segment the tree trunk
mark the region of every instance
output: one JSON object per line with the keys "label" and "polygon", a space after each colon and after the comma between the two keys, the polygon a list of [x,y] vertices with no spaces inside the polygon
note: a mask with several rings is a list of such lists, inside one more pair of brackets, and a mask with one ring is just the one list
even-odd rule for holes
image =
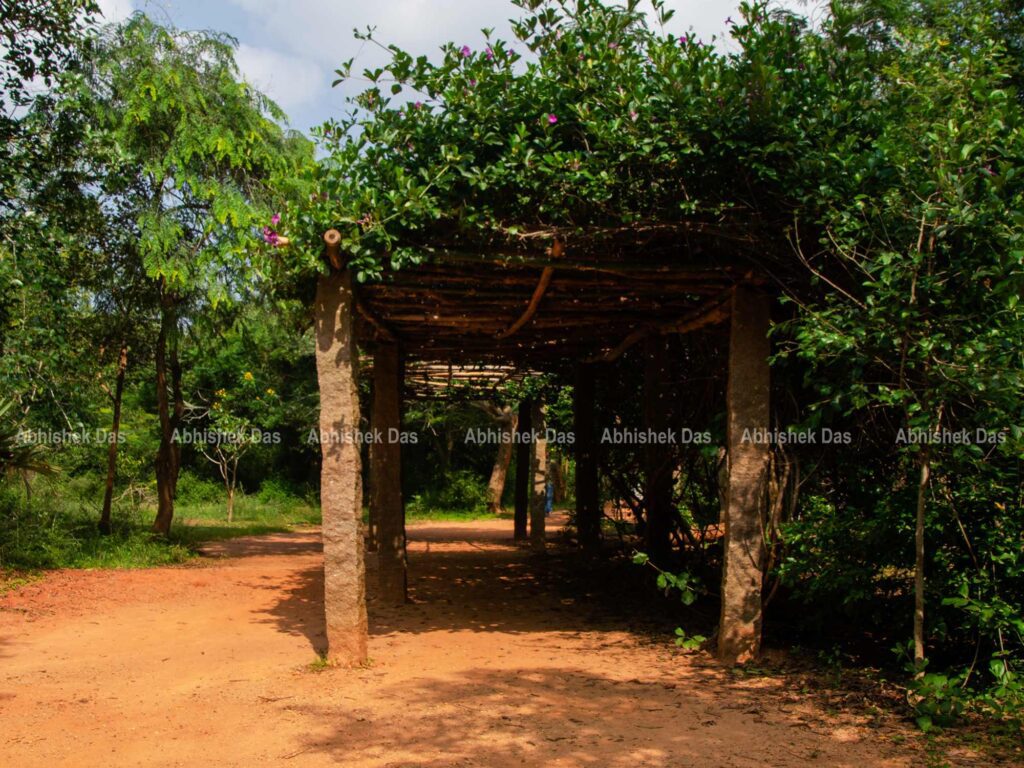
{"label": "tree trunk", "polygon": [[576,367],[574,393],[574,420],[576,469],[575,476],[576,518],[581,547],[589,551],[596,550],[600,542],[601,512],[599,501],[599,489],[596,434],[594,421],[595,401],[595,367],[581,364]]}
{"label": "tree trunk", "polygon": [[530,530],[529,535],[532,549],[537,552],[545,552],[546,542],[547,464],[547,444],[543,434],[545,430],[544,412],[543,405],[539,402],[534,402],[532,417],[533,429],[537,436],[533,446],[531,467],[532,471],[532,486],[533,494],[530,509]]}
{"label": "tree trunk", "polygon": [[925,660],[925,537],[926,503],[930,474],[930,450],[928,445],[924,445],[920,453],[920,472],[917,497],[915,531],[914,613],[913,629],[914,659],[918,665]]}
{"label": "tree trunk", "polygon": [[[672,494],[672,462],[673,452],[670,446],[652,440],[643,450],[644,464],[644,507],[646,514],[645,538],[644,547],[653,563],[663,568],[668,567],[671,554],[670,538],[674,512]],[[668,427],[667,411],[668,407],[665,367],[665,353],[666,341],[662,336],[648,338],[644,345],[645,362],[644,375],[644,426],[653,435],[662,435]]]}
{"label": "tree trunk", "polygon": [[363,552],[361,455],[356,436],[361,424],[357,386],[357,353],[353,336],[353,308],[352,277],[347,269],[319,277],[315,307],[317,372],[320,395],[321,496],[324,569],[324,602],[329,659],[345,665],[360,665],[366,661],[368,628],[365,598],[365,568]]}
{"label": "tree trunk", "polygon": [[726,493],[725,526],[718,653],[721,660],[728,664],[746,663],[758,656],[761,638],[763,565],[765,557],[763,513],[770,446],[767,441],[755,439],[758,433],[766,433],[770,426],[770,373],[768,361],[770,350],[768,335],[770,323],[769,300],[746,286],[736,286],[732,299],[727,400],[729,481]]}
{"label": "tree trunk", "polygon": [[533,406],[529,399],[520,402],[517,423],[517,430],[515,492],[514,537],[516,541],[525,541],[529,534],[527,529],[531,495],[530,484],[531,473],[532,411]]}
{"label": "tree trunk", "polygon": [[405,516],[402,493],[400,428],[401,416],[401,364],[399,348],[395,343],[377,345],[374,356],[373,391],[371,425],[382,441],[373,443],[371,454],[370,479],[370,509],[378,527],[379,586],[382,599],[387,603],[399,605],[406,603],[407,571]]}
{"label": "tree trunk", "polygon": [[234,505],[235,495],[235,488],[233,483],[228,485],[227,494],[227,522],[232,524],[233,520]]}
{"label": "tree trunk", "polygon": [[488,510],[491,514],[498,515],[503,512],[502,500],[508,471],[513,455],[513,439],[517,424],[517,419],[510,411],[500,423],[501,429],[501,437],[492,471],[488,485]]}
{"label": "tree trunk", "polygon": [[179,447],[174,439],[174,433],[177,428],[179,416],[177,401],[172,415],[168,381],[168,346],[174,348],[177,329],[176,300],[161,289],[161,322],[155,350],[157,404],[160,429],[160,441],[155,465],[157,485],[158,508],[153,527],[154,533],[169,535],[173,518]]}
{"label": "tree trunk", "polygon": [[98,526],[101,533],[108,536],[111,532],[112,499],[116,475],[116,471],[121,414],[124,385],[126,373],[128,348],[126,343],[122,342],[119,355],[118,366],[113,397],[113,412],[111,433],[109,437],[107,463],[107,470],[102,510]]}

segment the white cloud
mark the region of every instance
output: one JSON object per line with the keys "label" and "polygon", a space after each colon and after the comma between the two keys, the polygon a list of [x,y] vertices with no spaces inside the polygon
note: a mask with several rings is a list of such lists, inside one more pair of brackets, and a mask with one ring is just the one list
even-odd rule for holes
{"label": "white cloud", "polygon": [[[249,40],[270,48],[256,49],[243,46],[238,58],[244,72],[304,126],[316,124],[347,111],[343,98],[362,89],[358,81],[336,89],[329,88],[334,70],[347,60],[354,57],[354,73],[386,64],[388,54],[372,44],[353,39],[352,29],[376,28],[376,39],[385,44],[394,44],[411,53],[435,56],[443,43],[452,42],[477,48],[483,46],[482,27],[494,28],[496,36],[510,41],[512,37],[509,20],[521,17],[524,12],[509,0],[300,0],[226,0],[245,14]],[[666,5],[677,12],[668,29],[678,35],[692,29],[696,36],[708,42],[716,34],[724,48],[732,48],[727,36],[726,17],[739,18],[739,0],[668,0]],[[807,12],[825,0],[777,0],[778,5]]]}
{"label": "white cloud", "polygon": [[114,23],[124,20],[132,14],[134,10],[133,0],[98,0],[98,5],[103,16],[104,21]]}
{"label": "white cloud", "polygon": [[236,57],[240,70],[247,81],[272,99],[288,113],[311,104],[325,92],[328,85],[323,67],[317,63],[295,56],[287,55],[271,49],[251,46],[243,43],[239,46]]}
{"label": "white cloud", "polygon": [[[447,41],[459,44],[480,44],[482,27],[494,28],[498,36],[508,39],[510,35],[508,20],[524,14],[508,0],[378,0],[371,2],[344,0],[228,0],[252,15],[254,20],[271,30],[280,47],[333,67],[355,54],[359,65],[371,65],[383,56],[352,39],[351,30],[375,27],[380,40],[387,44],[395,44],[415,54],[431,54]],[[739,18],[738,0],[668,0],[667,6],[677,11],[670,28],[682,32],[692,27],[698,36],[708,39],[714,34],[723,37],[727,32],[726,17]],[[821,0],[780,0],[780,6],[806,11]]]}

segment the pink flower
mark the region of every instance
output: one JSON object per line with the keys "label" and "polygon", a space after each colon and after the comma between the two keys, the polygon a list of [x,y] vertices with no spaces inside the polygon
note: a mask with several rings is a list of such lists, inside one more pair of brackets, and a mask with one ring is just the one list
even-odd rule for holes
{"label": "pink flower", "polygon": [[493,49],[491,47],[487,47],[486,50],[486,56],[488,60],[493,60],[495,57]]}
{"label": "pink flower", "polygon": [[265,242],[270,245],[276,247],[279,243],[279,234],[269,227],[264,227],[262,234]]}
{"label": "pink flower", "polygon": [[281,217],[279,213],[276,213],[271,216],[270,222],[272,226],[276,226],[281,222]]}
{"label": "pink flower", "polygon": [[415,102],[414,107],[415,109],[419,110],[423,108],[423,103],[419,101]]}
{"label": "pink flower", "polygon": [[639,116],[638,112],[634,110],[630,110],[630,117],[633,122],[637,121]]}
{"label": "pink flower", "polygon": [[683,46],[687,45],[688,41],[688,36],[684,35],[679,38],[679,42],[681,46]]}
{"label": "pink flower", "polygon": [[472,52],[471,48],[467,44],[461,48],[460,53],[463,58],[467,58],[471,56]]}
{"label": "pink flower", "polygon": [[548,124],[552,125],[556,124],[558,121],[558,117],[554,114],[549,114],[547,118]]}
{"label": "pink flower", "polygon": [[613,43],[609,43],[609,48],[613,50],[617,50],[619,48],[619,44],[615,42],[611,42]]}

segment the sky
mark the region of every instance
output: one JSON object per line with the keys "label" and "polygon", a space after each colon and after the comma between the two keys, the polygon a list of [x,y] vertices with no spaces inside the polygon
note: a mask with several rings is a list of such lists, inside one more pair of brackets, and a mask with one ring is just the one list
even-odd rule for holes
{"label": "sky", "polygon": [[[237,61],[246,80],[276,101],[288,115],[291,127],[304,131],[345,114],[345,88],[331,88],[335,70],[347,59],[354,58],[353,72],[381,64],[385,53],[354,39],[351,31],[375,26],[378,40],[400,46],[414,55],[435,55],[442,44],[448,41],[478,49],[483,38],[481,28],[494,28],[496,36],[512,40],[508,20],[522,14],[509,0],[100,0],[99,4],[107,21],[120,21],[135,11],[143,11],[156,21],[185,29],[210,29],[228,33],[239,41]],[[726,18],[738,16],[738,3],[731,0],[668,0],[667,6],[677,11],[669,30],[681,34],[691,31],[706,42],[715,34],[728,47]],[[778,5],[807,11],[807,0],[779,0]],[[348,93],[359,88],[352,84]]]}

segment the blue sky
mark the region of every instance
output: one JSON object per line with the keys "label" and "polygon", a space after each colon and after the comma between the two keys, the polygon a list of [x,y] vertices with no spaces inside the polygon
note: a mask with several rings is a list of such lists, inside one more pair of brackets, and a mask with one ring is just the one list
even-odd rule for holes
{"label": "blue sky", "polygon": [[[498,35],[510,40],[507,20],[521,13],[509,0],[99,0],[107,19],[117,21],[140,9],[158,21],[187,29],[211,29],[227,32],[239,41],[238,61],[245,78],[276,101],[287,112],[292,126],[303,131],[345,112],[344,89],[331,89],[334,70],[344,61],[355,56],[354,72],[380,63],[383,53],[352,38],[352,29],[374,26],[381,41],[394,43],[415,54],[434,54],[446,40],[478,48],[484,27],[493,27]],[[702,39],[725,35],[727,17],[736,16],[738,2],[709,0],[668,0],[667,5],[677,12],[671,28],[681,35],[691,29]],[[807,0],[782,0],[779,4],[807,11]]]}

